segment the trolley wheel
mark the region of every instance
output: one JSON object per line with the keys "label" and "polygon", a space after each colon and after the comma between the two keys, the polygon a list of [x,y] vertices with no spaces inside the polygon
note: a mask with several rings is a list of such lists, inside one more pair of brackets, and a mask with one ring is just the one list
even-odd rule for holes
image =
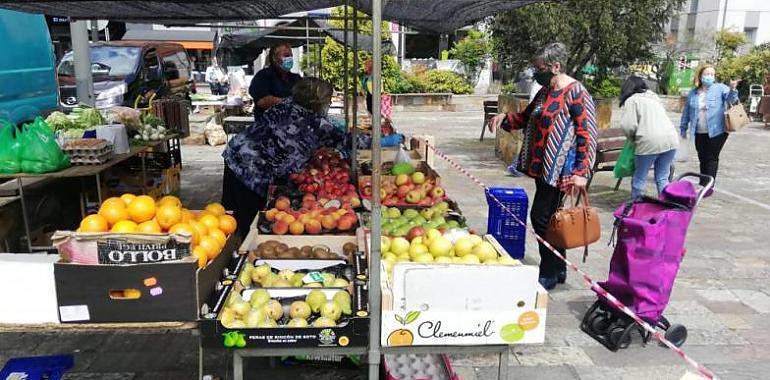
{"label": "trolley wheel", "polygon": [[631,342],[631,338],[630,331],[633,329],[629,328],[632,326],[623,327],[619,326],[615,326],[610,329],[609,336],[609,341],[618,348],[623,349],[629,347]]}
{"label": "trolley wheel", "polygon": [[663,330],[668,330],[671,326],[671,324],[666,317],[662,316],[661,316],[658,322],[657,326]]}
{"label": "trolley wheel", "polygon": [[685,342],[687,338],[688,332],[686,327],[680,324],[673,324],[665,331],[664,337],[672,343],[677,347],[681,347]]}
{"label": "trolley wheel", "polygon": [[604,334],[612,322],[603,314],[597,314],[591,318],[589,325],[592,331],[598,334]]}

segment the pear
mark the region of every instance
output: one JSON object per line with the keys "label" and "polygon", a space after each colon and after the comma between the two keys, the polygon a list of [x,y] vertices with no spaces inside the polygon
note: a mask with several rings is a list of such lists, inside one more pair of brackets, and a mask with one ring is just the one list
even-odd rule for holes
{"label": "pear", "polygon": [[349,286],[349,282],[347,280],[340,278],[336,278],[332,284],[331,287],[347,287]]}
{"label": "pear", "polygon": [[291,305],[289,310],[289,314],[292,319],[305,319],[309,317],[311,313],[311,309],[307,302],[303,301],[294,301]]}
{"label": "pear", "polygon": [[222,310],[220,317],[220,320],[223,326],[227,327],[229,328],[232,323],[236,319],[236,315],[234,311],[230,308],[226,307]]}
{"label": "pear", "polygon": [[328,301],[321,307],[320,312],[321,316],[328,318],[336,322],[341,316],[342,310],[340,306],[336,302]]}
{"label": "pear", "polygon": [[244,317],[251,309],[251,305],[247,302],[246,302],[241,299],[241,300],[237,301],[232,305],[232,309],[235,313],[236,315],[240,317]]}
{"label": "pear", "polygon": [[232,321],[232,322],[228,328],[235,329],[241,329],[246,328],[246,325],[244,321],[236,319],[237,320]]}
{"label": "pear", "polygon": [[240,293],[236,292],[232,292],[228,298],[225,304],[225,306],[231,307],[238,301],[243,301],[243,300]]}
{"label": "pear", "polygon": [[335,327],[337,323],[333,320],[326,317],[321,317],[317,319],[312,323],[313,328],[314,327]]}
{"label": "pear", "polygon": [[313,282],[315,283],[309,283],[303,286],[303,287],[308,288],[321,288],[323,287],[321,283]]}
{"label": "pear", "polygon": [[279,277],[274,273],[270,273],[266,276],[260,281],[260,285],[263,287],[272,287],[275,282],[279,280]]}
{"label": "pear", "polygon": [[320,312],[321,307],[327,302],[326,294],[319,290],[313,290],[306,296],[305,301],[311,308],[312,312],[316,313]]}
{"label": "pear", "polygon": [[287,280],[279,276],[279,277],[276,281],[271,284],[271,287],[280,288],[287,288],[292,287],[291,283]]}
{"label": "pear", "polygon": [[256,289],[250,296],[250,303],[253,308],[259,308],[268,302],[271,298],[271,297],[268,291],[264,289]]}
{"label": "pear", "polygon": [[332,300],[339,306],[344,314],[348,315],[352,314],[351,305],[352,302],[350,293],[346,291],[342,290],[335,293]]}
{"label": "pear", "polygon": [[336,279],[334,275],[330,273],[322,273],[321,275],[323,278],[323,287],[332,287],[333,284],[335,280]]}
{"label": "pear", "polygon": [[278,325],[276,321],[270,318],[265,318],[264,320],[259,323],[257,327],[260,328],[273,328],[278,327]]}
{"label": "pear", "polygon": [[269,264],[264,264],[257,267],[252,271],[252,275],[253,277],[257,282],[272,273],[272,269]]}
{"label": "pear", "polygon": [[287,327],[300,328],[304,327],[308,327],[308,323],[306,319],[300,318],[293,318],[288,322]]}
{"label": "pear", "polygon": [[279,320],[283,315],[283,307],[278,301],[274,300],[269,300],[262,308],[267,317],[275,321]]}
{"label": "pear", "polygon": [[301,273],[295,273],[291,279],[290,280],[291,285],[292,283],[292,287],[302,287],[304,282],[303,281],[305,274]]}
{"label": "pear", "polygon": [[288,281],[290,281],[293,277],[295,273],[292,270],[284,269],[285,270],[281,270],[278,274],[279,277]]}
{"label": "pear", "polygon": [[244,320],[245,323],[248,328],[254,328],[258,327],[260,323],[264,321],[267,317],[263,309],[252,309],[246,316]]}
{"label": "pear", "polygon": [[253,281],[251,274],[251,271],[249,271],[243,270],[238,276],[238,280],[243,286],[248,288],[252,285]]}

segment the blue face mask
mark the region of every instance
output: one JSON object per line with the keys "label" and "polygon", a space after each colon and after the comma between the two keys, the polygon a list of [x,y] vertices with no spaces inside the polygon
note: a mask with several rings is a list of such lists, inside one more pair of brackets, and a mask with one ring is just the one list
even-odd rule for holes
{"label": "blue face mask", "polygon": [[709,87],[715,83],[715,77],[711,75],[705,75],[701,77],[701,82],[707,87]]}
{"label": "blue face mask", "polygon": [[281,68],[285,71],[289,72],[292,68],[294,63],[293,61],[293,57],[284,57],[282,60],[281,64]]}

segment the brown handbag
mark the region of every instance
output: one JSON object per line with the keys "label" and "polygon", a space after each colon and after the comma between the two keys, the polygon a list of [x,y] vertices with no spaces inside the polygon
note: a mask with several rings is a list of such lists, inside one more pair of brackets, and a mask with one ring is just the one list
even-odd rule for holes
{"label": "brown handbag", "polygon": [[748,117],[742,104],[738,102],[737,104],[730,106],[725,113],[725,130],[728,132],[735,132],[749,124],[750,121]]}
{"label": "brown handbag", "polygon": [[588,252],[588,245],[599,240],[601,235],[601,229],[599,217],[597,209],[590,206],[589,198],[585,189],[579,189],[583,202],[582,206],[575,204],[574,192],[567,196],[572,200],[572,207],[566,208],[563,203],[550,219],[547,229],[545,239],[552,245],[559,248],[568,249],[584,247],[584,252],[583,261],[585,262]]}

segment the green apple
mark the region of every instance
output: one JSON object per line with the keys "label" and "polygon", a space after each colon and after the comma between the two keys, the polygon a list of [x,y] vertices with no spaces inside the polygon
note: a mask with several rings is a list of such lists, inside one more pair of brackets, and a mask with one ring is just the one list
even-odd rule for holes
{"label": "green apple", "polygon": [[428,253],[424,253],[417,256],[413,259],[414,262],[419,263],[430,263],[434,261],[434,259],[432,255]]}
{"label": "green apple", "polygon": [[443,201],[435,205],[439,210],[444,211],[448,210],[449,209],[449,205],[447,202]]}
{"label": "green apple", "polygon": [[383,236],[381,238],[381,253],[383,253],[390,252],[391,246],[391,239],[387,237]]}
{"label": "green apple", "polygon": [[450,229],[453,228],[457,228],[461,225],[460,224],[457,220],[451,220],[447,221],[446,225],[448,225]]}
{"label": "green apple", "polygon": [[412,220],[415,224],[421,226],[427,222],[427,221],[423,216],[419,215],[412,219]]}
{"label": "green apple", "polygon": [[451,242],[447,239],[440,235],[438,238],[432,239],[429,248],[430,253],[435,257],[444,256],[449,256],[449,253],[453,246]]}
{"label": "green apple", "polygon": [[411,245],[409,251],[409,257],[413,259],[417,256],[429,253],[428,247],[422,244],[418,244],[416,245]]}
{"label": "green apple", "polygon": [[436,211],[432,208],[427,208],[429,209],[424,209],[420,211],[420,215],[425,219],[427,220],[432,219],[433,216],[435,212]]}
{"label": "green apple", "polygon": [[409,219],[413,219],[418,216],[419,216],[419,211],[415,209],[407,209],[403,211],[402,216],[403,216]]}
{"label": "green apple", "polygon": [[454,246],[455,256],[462,257],[468,254],[472,253],[473,247],[474,247],[473,240],[469,237],[465,236],[460,238],[455,242]]}
{"label": "green apple", "polygon": [[425,182],[426,179],[424,173],[417,171],[412,174],[411,179],[414,184],[419,185]]}
{"label": "green apple", "polygon": [[410,247],[409,241],[402,237],[398,237],[391,239],[390,251],[398,256],[405,254],[407,254]]}
{"label": "green apple", "polygon": [[397,218],[401,216],[401,212],[398,208],[394,207],[390,207],[392,208],[388,208],[387,212],[389,217],[393,219]]}

